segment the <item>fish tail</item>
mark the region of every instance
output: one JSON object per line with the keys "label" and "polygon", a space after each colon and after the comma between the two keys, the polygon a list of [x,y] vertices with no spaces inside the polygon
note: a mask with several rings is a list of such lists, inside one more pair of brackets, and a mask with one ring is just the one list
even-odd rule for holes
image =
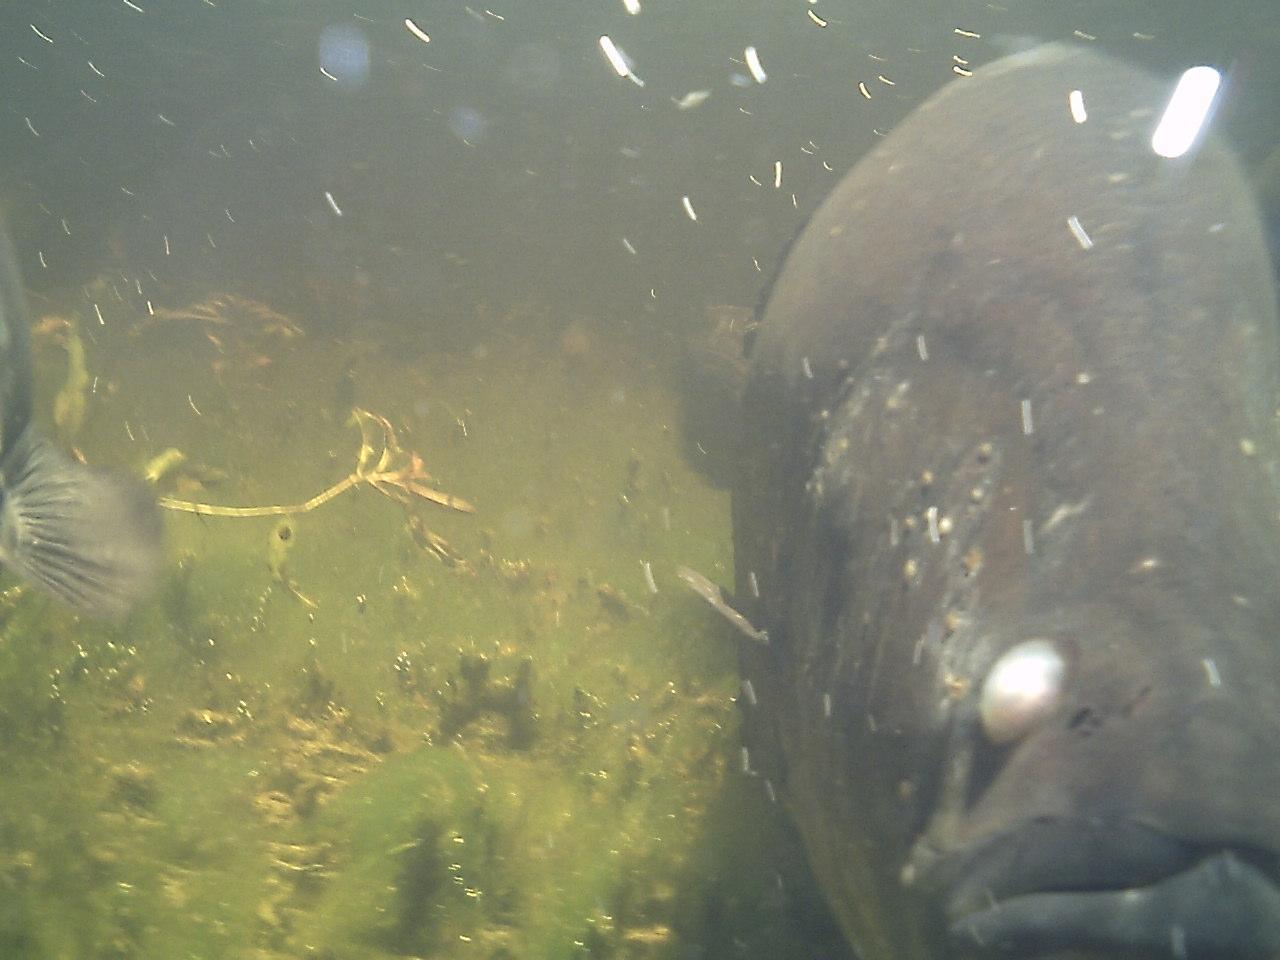
{"label": "fish tail", "polygon": [[0,462],[0,560],[28,581],[88,615],[118,619],[147,591],[163,561],[163,526],[157,506],[145,485],[126,476],[109,474],[76,462],[32,429],[26,429]]}

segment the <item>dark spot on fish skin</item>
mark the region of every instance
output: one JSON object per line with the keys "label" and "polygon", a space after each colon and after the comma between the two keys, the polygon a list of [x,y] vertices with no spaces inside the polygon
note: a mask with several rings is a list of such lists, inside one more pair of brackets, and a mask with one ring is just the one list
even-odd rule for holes
{"label": "dark spot on fish skin", "polygon": [[1132,700],[1125,704],[1122,710],[1123,715],[1127,718],[1131,717],[1140,710],[1143,706],[1150,698],[1153,691],[1151,685],[1146,685],[1139,690]]}
{"label": "dark spot on fish skin", "polygon": [[278,528],[277,533],[278,538],[282,541],[289,541],[292,536],[292,528],[287,525],[283,525]]}
{"label": "dark spot on fish skin", "polygon": [[1082,736],[1089,736],[1102,726],[1103,718],[1092,708],[1087,706],[1079,709],[1072,715],[1067,724],[1068,728]]}

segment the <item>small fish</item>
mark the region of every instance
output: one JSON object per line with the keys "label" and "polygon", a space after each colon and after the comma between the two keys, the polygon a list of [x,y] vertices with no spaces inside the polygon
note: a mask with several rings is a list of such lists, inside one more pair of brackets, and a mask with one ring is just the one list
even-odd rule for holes
{"label": "small fish", "polygon": [[75,462],[39,433],[32,420],[34,386],[29,347],[28,313],[10,241],[0,230],[0,561],[26,580],[82,612],[98,617],[119,618],[149,589],[163,561],[163,527],[158,508],[143,482],[125,476],[105,472]]}

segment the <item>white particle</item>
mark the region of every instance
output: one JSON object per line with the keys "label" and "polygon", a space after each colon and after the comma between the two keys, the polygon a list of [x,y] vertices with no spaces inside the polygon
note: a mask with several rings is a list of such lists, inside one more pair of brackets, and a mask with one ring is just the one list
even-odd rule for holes
{"label": "white particle", "polygon": [[343,217],[343,212],[337,203],[330,191],[325,191],[324,194],[325,199],[328,205],[335,215],[339,217]]}
{"label": "white particle", "polygon": [[759,84],[763,84],[767,79],[767,74],[763,68],[758,52],[754,46],[747,46],[744,51],[744,59],[753,79]]}
{"label": "white particle", "polygon": [[409,32],[423,43],[430,43],[430,36],[410,18],[405,18],[404,25]]}
{"label": "white particle", "polygon": [[1221,679],[1215,662],[1209,658],[1203,658],[1202,664],[1206,677],[1208,683],[1210,687],[1217,688],[1221,686]]}
{"label": "white particle", "polygon": [[1087,117],[1082,91],[1078,89],[1074,89],[1069,93],[1068,100],[1070,112],[1073,120],[1078,124],[1086,123]]}
{"label": "white particle", "polygon": [[1186,153],[1200,136],[1210,115],[1220,87],[1222,78],[1220,72],[1212,67],[1201,65],[1189,69],[1182,74],[1151,138],[1152,151],[1163,158],[1176,158]]}
{"label": "white particle", "polygon": [[1093,242],[1081,224],[1077,216],[1073,215],[1067,218],[1067,224],[1069,228],[1082,250],[1090,250],[1093,246]]}
{"label": "white particle", "polygon": [[686,194],[681,200],[682,205],[687,215],[692,222],[697,222],[698,218],[690,199]]}
{"label": "white particle", "polygon": [[928,361],[928,353],[926,341],[924,335],[922,334],[917,336],[916,342],[918,354],[921,361]]}
{"label": "white particle", "polygon": [[601,35],[598,41],[601,50],[618,77],[626,78],[631,72],[625,56],[608,35]]}
{"label": "white particle", "polygon": [[652,595],[658,593],[658,589],[653,575],[650,561],[646,560],[641,561],[643,573],[647,588]]}

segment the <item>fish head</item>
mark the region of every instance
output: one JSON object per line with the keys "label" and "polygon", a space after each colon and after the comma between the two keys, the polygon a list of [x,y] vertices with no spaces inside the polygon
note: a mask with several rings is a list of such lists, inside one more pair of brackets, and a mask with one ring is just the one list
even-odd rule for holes
{"label": "fish head", "polygon": [[996,631],[973,643],[974,681],[953,717],[928,826],[917,840],[903,873],[904,882],[929,889],[944,911],[953,945],[977,957],[1273,958],[1280,955],[1280,719],[1273,617],[1238,596],[1196,609],[1158,582],[1099,591],[1090,601],[1058,606],[1000,635],[998,615],[974,627]]}

